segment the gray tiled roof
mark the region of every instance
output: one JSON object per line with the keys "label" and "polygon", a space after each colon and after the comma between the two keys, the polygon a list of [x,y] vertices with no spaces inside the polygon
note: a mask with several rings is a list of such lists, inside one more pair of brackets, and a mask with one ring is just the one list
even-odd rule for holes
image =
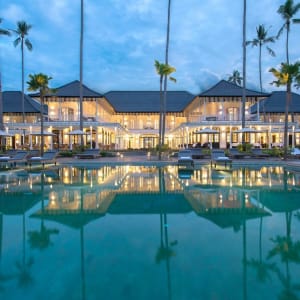
{"label": "gray tiled roof", "polygon": [[[76,80],[64,85],[57,88],[56,87],[56,91],[54,94],[55,96],[60,97],[80,97],[80,81]],[[103,97],[103,95],[89,88],[85,85],[84,84],[82,85],[83,89],[83,97],[94,98],[99,98]],[[39,96],[39,93],[34,93],[29,95],[36,97]]]}
{"label": "gray tiled roof", "polygon": [[[156,113],[160,111],[160,91],[110,91],[104,95],[107,100],[114,108],[116,112],[123,113],[127,113],[131,112],[135,113],[139,112]],[[184,91],[168,91],[167,94],[166,112],[182,112],[186,107],[195,97],[194,95],[188,92]]]}
{"label": "gray tiled roof", "polygon": [[[243,88],[235,84],[225,80],[221,80],[216,84],[209,89],[199,94],[200,98],[201,96],[212,97],[241,97]],[[246,89],[246,96],[258,97],[262,97],[270,95],[269,94],[257,92],[252,90]]]}
{"label": "gray tiled roof", "polygon": [[[6,91],[2,93],[3,101],[3,112],[6,113],[22,113],[22,92],[18,91]],[[29,96],[25,94],[24,97],[24,111],[27,113],[39,113],[40,111],[40,103]],[[44,113],[47,114],[48,109],[47,105],[44,105]]]}
{"label": "gray tiled roof", "polygon": [[[260,104],[260,112],[271,113],[284,113],[285,111],[286,95],[286,91],[275,91],[267,98],[259,102]],[[300,113],[300,95],[295,93],[292,93],[291,103],[290,106],[289,111],[292,112]],[[257,106],[256,104],[251,107],[251,113],[253,114],[257,113]]]}

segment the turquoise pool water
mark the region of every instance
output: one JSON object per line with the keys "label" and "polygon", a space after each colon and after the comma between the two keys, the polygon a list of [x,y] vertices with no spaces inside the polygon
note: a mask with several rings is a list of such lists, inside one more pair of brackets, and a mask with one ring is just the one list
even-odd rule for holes
{"label": "turquoise pool water", "polygon": [[281,167],[271,167],[239,168],[231,170],[215,170],[205,166],[190,173],[178,173],[176,167],[105,166],[98,168],[87,168],[65,167],[36,172],[19,171],[0,173],[0,299],[131,299],[172,299],[176,300],[211,299],[300,299],[300,173],[286,170]]}

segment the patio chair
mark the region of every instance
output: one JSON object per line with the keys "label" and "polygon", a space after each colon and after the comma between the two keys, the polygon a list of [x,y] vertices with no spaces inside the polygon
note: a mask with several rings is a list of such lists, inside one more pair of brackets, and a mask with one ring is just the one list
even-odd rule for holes
{"label": "patio chair", "polygon": [[99,153],[99,149],[88,149],[86,150],[82,153],[77,154],[77,158],[82,159],[93,159],[101,157],[101,155]]}
{"label": "patio chair", "polygon": [[229,149],[229,157],[230,157],[234,159],[234,158],[238,159],[243,158],[247,155],[245,153],[241,153],[237,148],[233,148]]}
{"label": "patio chair", "polygon": [[191,148],[190,151],[191,149],[192,158],[195,159],[203,159],[204,157],[204,155],[201,148]]}
{"label": "patio chair", "polygon": [[231,168],[232,163],[232,159],[226,156],[224,150],[220,149],[212,149],[211,154],[211,166],[213,166],[214,164],[215,168],[217,164],[224,164],[225,168],[228,164]]}
{"label": "patio chair", "polygon": [[27,151],[17,151],[12,157],[10,156],[4,156],[0,157],[0,161],[1,167],[4,163],[5,165],[9,164],[12,167],[16,167],[17,163],[26,162],[26,160],[28,153]]}
{"label": "patio chair", "polygon": [[270,154],[266,153],[264,153],[262,149],[258,148],[253,148],[251,152],[252,152],[252,155],[250,155],[254,158],[266,158],[270,157]]}
{"label": "patio chair", "polygon": [[186,170],[190,169],[194,169],[194,161],[192,157],[192,151],[190,150],[180,150],[178,153],[178,160],[177,164],[179,169],[186,169]]}
{"label": "patio chair", "polygon": [[46,151],[43,156],[33,156],[27,159],[27,162],[31,168],[32,164],[38,163],[36,164],[42,164],[42,165],[44,169],[45,164],[49,163],[47,164],[54,163],[56,166],[56,159],[58,152],[56,151],[52,151],[48,150],[50,151]]}

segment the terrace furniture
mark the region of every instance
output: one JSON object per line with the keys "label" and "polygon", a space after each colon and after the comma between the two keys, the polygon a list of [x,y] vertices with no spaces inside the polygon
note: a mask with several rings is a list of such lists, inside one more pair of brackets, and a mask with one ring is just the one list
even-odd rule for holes
{"label": "terrace furniture", "polygon": [[177,166],[178,164],[178,169],[193,170],[194,168],[194,161],[192,157],[192,151],[190,150],[180,150],[178,153],[178,159]]}
{"label": "terrace furniture", "polygon": [[82,153],[77,154],[77,158],[82,159],[94,159],[102,156],[99,154],[99,150],[97,149],[88,149],[86,150]]}
{"label": "terrace furniture", "polygon": [[56,166],[56,159],[58,152],[56,151],[48,150],[50,151],[46,151],[43,156],[33,156],[27,159],[27,162],[31,168],[32,164],[42,164],[42,165],[44,169],[45,164],[49,163],[47,164],[54,163]]}
{"label": "terrace furniture", "polygon": [[230,149],[229,150],[229,156],[232,158],[241,159],[239,158],[243,158],[248,155],[237,150],[239,149],[236,148],[232,148]]}
{"label": "terrace furniture", "polygon": [[191,148],[190,151],[191,149],[192,158],[195,159],[203,159],[204,157],[204,155],[201,148]]}
{"label": "terrace furniture", "polygon": [[266,153],[264,153],[262,149],[258,148],[254,148],[253,150],[252,148],[252,155],[250,155],[254,158],[266,158],[270,157],[270,154]]}
{"label": "terrace furniture", "polygon": [[211,166],[213,166],[214,164],[215,168],[217,164],[224,164],[225,168],[228,164],[231,168],[232,163],[232,159],[226,156],[224,150],[220,149],[212,149],[211,154]]}
{"label": "terrace furniture", "polygon": [[10,164],[11,167],[18,165],[16,164],[22,162],[26,162],[26,158],[28,154],[28,152],[26,151],[17,151],[12,157],[8,155],[9,156],[1,156],[0,159],[0,163],[2,167],[3,163],[5,165]]}
{"label": "terrace furniture", "polygon": [[291,157],[294,158],[300,158],[300,149],[296,148],[294,148],[291,152]]}

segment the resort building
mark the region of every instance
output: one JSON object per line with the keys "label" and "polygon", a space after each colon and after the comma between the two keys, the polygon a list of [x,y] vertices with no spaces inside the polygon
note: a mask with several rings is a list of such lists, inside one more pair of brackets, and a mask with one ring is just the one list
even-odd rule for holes
{"label": "resort building", "polygon": [[[83,85],[83,131],[80,131],[80,84],[78,80],[73,82],[57,88],[55,93],[45,97],[44,104],[44,136],[46,147],[50,149],[75,149],[79,144],[82,135],[86,147],[104,150],[140,149],[153,149],[158,143],[159,131],[160,91],[113,91],[103,94],[97,92]],[[166,131],[165,142],[172,149],[184,147],[201,147],[228,148],[235,147],[241,142],[243,133],[245,140],[255,146],[268,148],[283,145],[284,118],[286,94],[283,90],[269,94],[246,89],[246,103],[245,107],[246,127],[242,129],[242,87],[222,80],[197,96],[185,91],[168,91],[166,107]],[[41,136],[41,121],[39,94],[24,95],[24,117],[22,107],[22,92],[3,92],[3,121],[7,132],[6,141],[7,148],[24,148],[33,149],[39,147]],[[293,93],[289,117],[289,146],[300,145],[300,95]]]}

